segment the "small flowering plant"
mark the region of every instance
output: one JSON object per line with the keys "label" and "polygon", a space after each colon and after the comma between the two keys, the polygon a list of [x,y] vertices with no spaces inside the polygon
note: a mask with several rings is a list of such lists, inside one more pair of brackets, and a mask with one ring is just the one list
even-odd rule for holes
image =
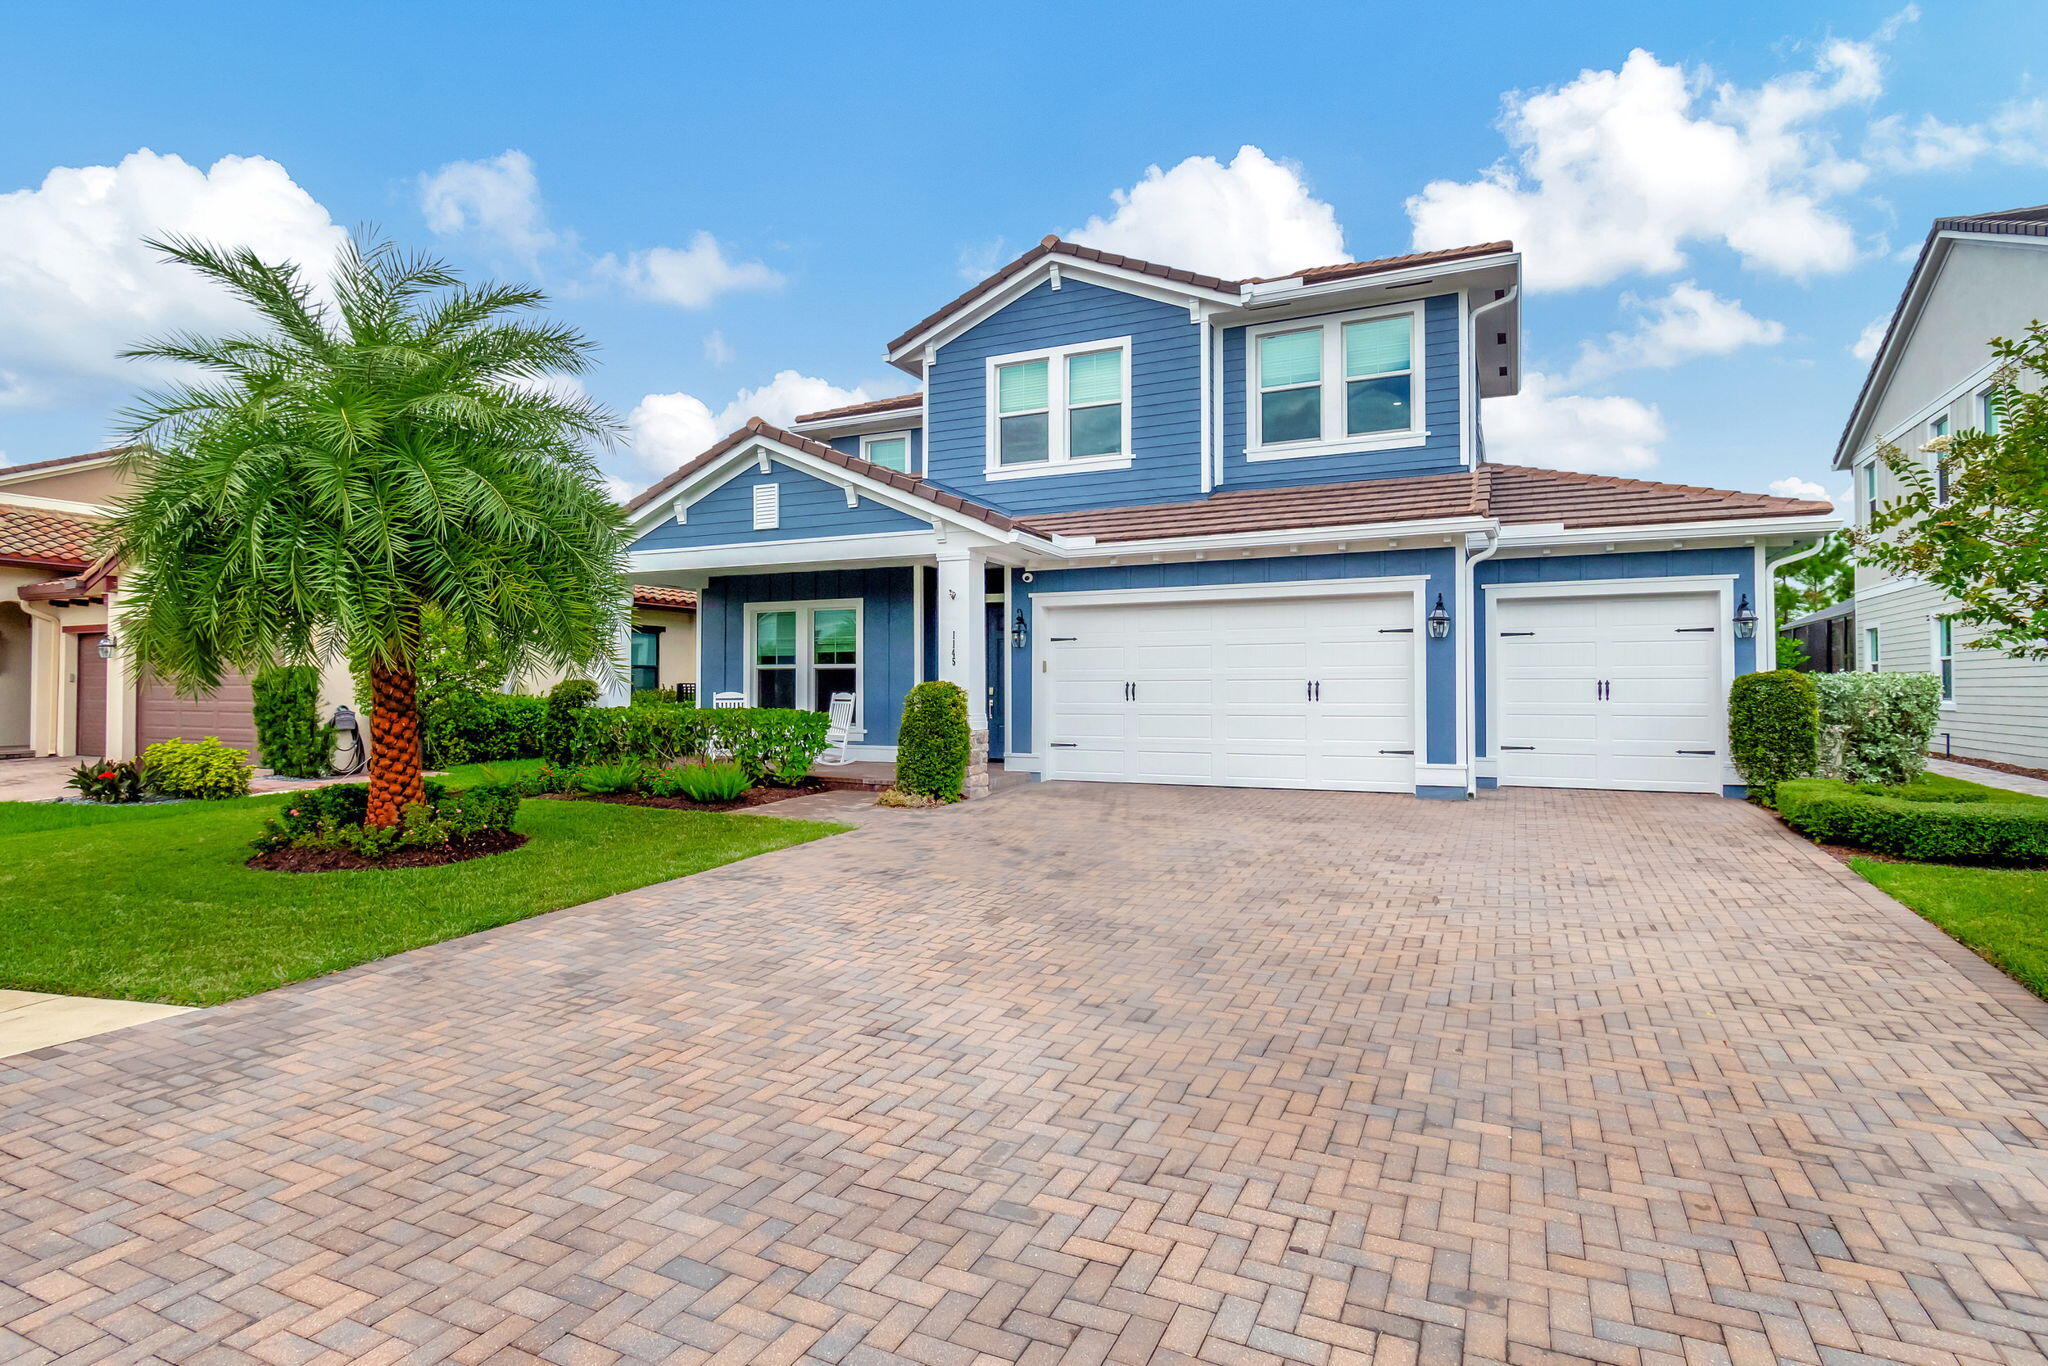
{"label": "small flowering plant", "polygon": [[66,783],[88,801],[110,804],[131,803],[141,800],[144,788],[143,771],[139,762],[103,760],[79,765]]}

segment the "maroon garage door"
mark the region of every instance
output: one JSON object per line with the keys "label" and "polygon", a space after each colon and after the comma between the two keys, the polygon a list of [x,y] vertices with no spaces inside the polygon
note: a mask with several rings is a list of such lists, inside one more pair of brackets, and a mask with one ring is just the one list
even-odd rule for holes
{"label": "maroon garage door", "polygon": [[138,690],[137,749],[170,738],[197,740],[215,736],[226,744],[248,751],[253,762],[257,758],[250,685],[246,677],[230,676],[210,695],[198,698],[180,696],[173,686],[148,678]]}

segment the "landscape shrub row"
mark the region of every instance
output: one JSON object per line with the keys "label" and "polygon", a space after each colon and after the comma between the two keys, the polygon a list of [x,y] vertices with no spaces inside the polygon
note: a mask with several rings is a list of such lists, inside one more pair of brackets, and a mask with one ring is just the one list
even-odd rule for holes
{"label": "landscape shrub row", "polygon": [[482,785],[454,791],[428,779],[425,783],[425,801],[408,806],[396,826],[367,827],[368,785],[362,784],[331,785],[294,794],[275,816],[268,818],[252,846],[261,853],[288,849],[343,850],[367,859],[381,859],[399,851],[458,845],[486,834],[513,831],[521,795],[510,785]]}
{"label": "landscape shrub row", "polygon": [[1973,785],[1924,782],[1904,785],[1857,784],[1839,780],[1810,778],[1780,783],[1775,802],[1786,823],[1819,842],[1845,845],[1903,858],[1991,866],[2031,866],[2048,862],[2048,801],[2015,793],[1996,792]]}
{"label": "landscape shrub row", "polygon": [[1736,680],[1728,696],[1731,758],[1756,801],[1775,805],[1775,790],[1786,781],[1815,775],[1852,784],[1905,785],[1925,772],[1926,752],[1939,718],[1940,684],[1935,675],[1911,673],[1844,673],[1813,675],[1779,670],[1746,675]]}

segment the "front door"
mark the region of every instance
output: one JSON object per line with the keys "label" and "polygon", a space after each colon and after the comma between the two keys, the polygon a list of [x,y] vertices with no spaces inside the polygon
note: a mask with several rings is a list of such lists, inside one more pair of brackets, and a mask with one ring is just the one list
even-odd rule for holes
{"label": "front door", "polygon": [[1007,642],[1002,603],[989,603],[987,607],[986,642],[986,694],[988,714],[989,758],[994,761],[1005,756],[1004,661],[1006,657]]}

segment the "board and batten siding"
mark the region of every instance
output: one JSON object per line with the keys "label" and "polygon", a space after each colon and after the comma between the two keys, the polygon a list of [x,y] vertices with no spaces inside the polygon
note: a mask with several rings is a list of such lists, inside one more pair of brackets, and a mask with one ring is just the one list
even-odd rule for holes
{"label": "board and batten siding", "polygon": [[[1194,500],[1201,497],[1200,334],[1188,309],[1068,277],[1057,291],[1048,282],[1037,286],[939,348],[928,377],[928,479],[982,505],[1015,515]],[[990,480],[985,477],[987,359],[993,356],[1131,337],[1130,429],[1133,461],[1128,468]]]}
{"label": "board and batten siding", "polygon": [[[1246,457],[1247,425],[1246,327],[1225,329],[1222,343],[1222,429],[1225,488],[1289,486],[1448,472],[1463,468],[1459,398],[1460,346],[1459,304],[1457,295],[1440,295],[1425,300],[1422,346],[1425,386],[1424,409],[1428,435],[1422,446],[1253,461]],[[1335,313],[1288,320],[1306,324]]]}
{"label": "board and batten siding", "polygon": [[[821,537],[923,531],[931,524],[863,497],[853,509],[847,506],[845,488],[776,462],[764,475],[753,462],[742,467],[731,479],[688,507],[686,522],[679,524],[670,516],[648,530],[630,547],[636,551],[757,543]],[[771,531],[753,528],[754,489],[766,483],[778,486],[779,526]]]}
{"label": "board and batten siding", "polygon": [[857,599],[862,603],[859,723],[865,730],[862,746],[895,745],[904,696],[912,686],[915,661],[912,568],[906,566],[825,571],[712,576],[699,594],[698,626],[703,674],[698,695],[706,704],[717,691],[746,692],[747,655],[746,622],[749,604]]}
{"label": "board and batten siding", "polygon": [[[1968,648],[1977,632],[1959,622],[1954,629],[1954,701],[1943,706],[1932,743],[1933,750],[2035,767],[2048,767],[2048,661],[2014,659],[1995,651]],[[1859,596],[1856,611],[1856,657],[1865,666],[1865,629],[1878,628],[1882,671],[1938,672],[1933,622],[1952,601],[1933,584],[1916,583],[1879,594]]]}

